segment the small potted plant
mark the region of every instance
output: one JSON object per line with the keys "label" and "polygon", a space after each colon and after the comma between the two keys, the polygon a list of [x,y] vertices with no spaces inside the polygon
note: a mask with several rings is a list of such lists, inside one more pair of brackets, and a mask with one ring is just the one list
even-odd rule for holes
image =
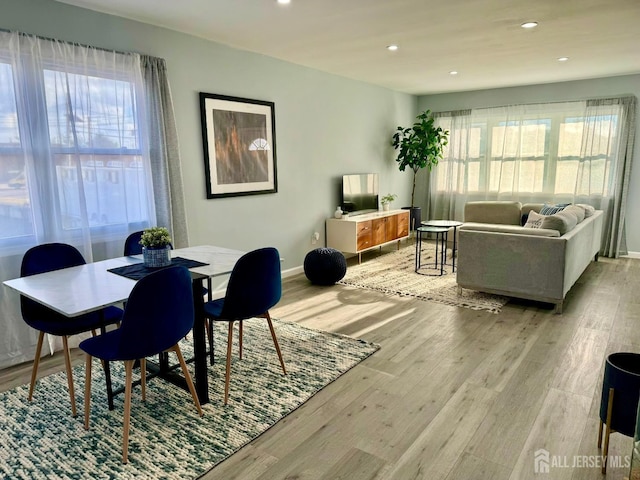
{"label": "small potted plant", "polygon": [[151,227],[144,230],[139,243],[143,246],[143,257],[144,265],[148,267],[154,268],[167,266],[171,264],[171,237],[167,228],[163,227]]}
{"label": "small potted plant", "polygon": [[391,194],[389,193],[381,198],[381,202],[384,211],[388,211],[390,208],[390,204],[397,198],[397,194]]}

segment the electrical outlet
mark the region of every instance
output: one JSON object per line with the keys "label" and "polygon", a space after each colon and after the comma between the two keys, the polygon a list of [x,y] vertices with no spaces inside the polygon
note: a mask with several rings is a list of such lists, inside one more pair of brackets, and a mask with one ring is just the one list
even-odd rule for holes
{"label": "electrical outlet", "polygon": [[319,239],[319,232],[314,232],[312,236],[311,241],[312,244],[316,244]]}

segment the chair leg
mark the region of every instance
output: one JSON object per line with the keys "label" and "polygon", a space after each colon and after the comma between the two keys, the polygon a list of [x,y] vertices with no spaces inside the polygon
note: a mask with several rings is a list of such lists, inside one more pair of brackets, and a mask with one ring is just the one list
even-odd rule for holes
{"label": "chair leg", "polygon": [[133,360],[128,360],[124,362],[125,368],[125,398],[123,420],[123,463],[128,463],[128,446],[130,423],[130,414],[132,390],[132,382]]}
{"label": "chair leg", "polygon": [[230,378],[231,360],[232,350],[233,330],[233,326],[234,322],[230,320],[228,330],[228,336],[227,353],[226,362],[225,385],[225,391],[224,404],[226,405],[228,402],[229,388]]}
{"label": "chair leg", "polygon": [[140,365],[141,383],[142,400],[146,402],[146,358],[143,358],[139,360]]}
{"label": "chair leg", "polygon": [[85,378],[84,408],[84,417],[85,429],[89,430],[90,413],[91,391],[92,362],[92,356],[88,352],[85,356],[86,361]]}
{"label": "chair leg", "polygon": [[611,424],[613,405],[614,389],[610,387],[609,392],[607,410],[606,430],[604,439],[603,460],[601,472],[603,475],[606,474],[607,461],[608,457],[609,442],[611,431]]}
{"label": "chair leg", "polygon": [[198,412],[201,417],[203,416],[203,411],[202,411],[198,396],[186,363],[179,347],[176,343],[176,345],[170,349],[175,352],[180,364],[188,387],[193,399],[195,405]]}
{"label": "chair leg", "polygon": [[65,360],[65,364],[69,391],[71,402],[72,414],[73,418],[77,416],[74,387],[73,376],[71,364],[70,354],[68,344],[68,336],[62,336],[63,341],[63,345]]}
{"label": "chair leg", "polygon": [[33,365],[32,370],[31,380],[28,397],[28,401],[32,401],[33,393],[34,392],[37,375],[37,370],[38,370],[41,352],[44,336],[44,332],[40,331],[37,343],[36,351]]}
{"label": "chair leg", "polygon": [[240,320],[239,323],[239,359],[242,360],[243,356],[243,320]]}
{"label": "chair leg", "polygon": [[285,375],[287,374],[285,366],[279,345],[272,322],[269,312],[265,312],[264,317],[267,320],[271,334],[279,359],[283,372]]}

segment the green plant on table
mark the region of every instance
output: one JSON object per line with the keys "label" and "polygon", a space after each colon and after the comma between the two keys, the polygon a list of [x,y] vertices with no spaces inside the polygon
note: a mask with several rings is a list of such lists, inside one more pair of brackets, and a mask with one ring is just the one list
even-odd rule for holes
{"label": "green plant on table", "polygon": [[394,201],[397,197],[397,195],[395,194],[390,194],[390,193],[382,197],[381,198],[381,204],[386,205],[384,204],[389,204]]}
{"label": "green plant on table", "polygon": [[168,229],[164,227],[151,227],[144,230],[140,240],[141,245],[147,248],[161,248],[171,244],[172,241]]}

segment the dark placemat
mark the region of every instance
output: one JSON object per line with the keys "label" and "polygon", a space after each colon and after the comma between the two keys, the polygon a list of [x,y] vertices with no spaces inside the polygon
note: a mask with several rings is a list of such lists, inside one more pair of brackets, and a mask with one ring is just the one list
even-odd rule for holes
{"label": "dark placemat", "polygon": [[189,269],[196,267],[205,266],[209,264],[180,257],[172,258],[171,264],[165,267],[150,268],[145,266],[144,263],[135,264],[109,269],[109,272],[135,280],[139,280],[149,274],[170,266],[184,266]]}

